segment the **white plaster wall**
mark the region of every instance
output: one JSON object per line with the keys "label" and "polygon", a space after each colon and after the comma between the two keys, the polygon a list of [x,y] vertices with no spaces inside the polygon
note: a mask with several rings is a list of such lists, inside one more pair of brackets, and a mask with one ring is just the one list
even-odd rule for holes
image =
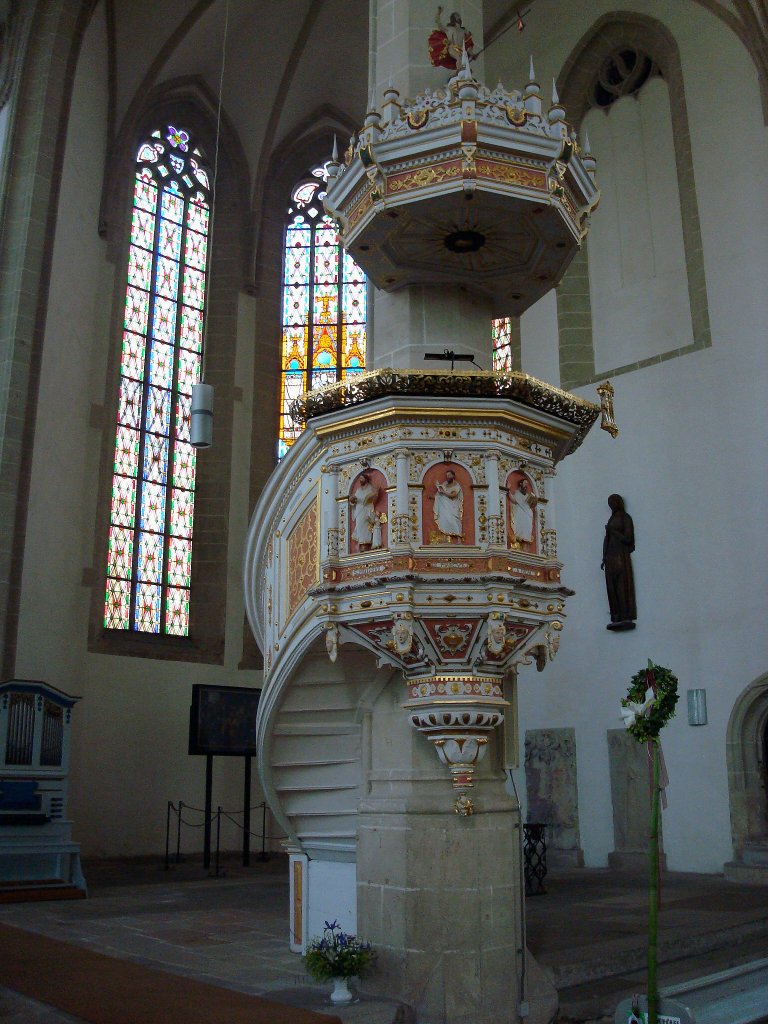
{"label": "white plaster wall", "polygon": [[[102,431],[89,427],[90,404],[105,405],[110,418],[115,396],[105,393],[108,347],[114,343],[112,307],[116,273],[97,230],[106,130],[106,48],[103,6],[99,6],[85,36],[74,87],[55,239],[33,463],[22,591],[17,675],[44,680],[83,698],[74,713],[70,808],[75,837],[89,856],[160,854],[164,847],[167,800],[203,807],[205,758],[187,755],[189,708],[193,683],[260,686],[261,672],[238,670],[243,638],[242,553],[247,522],[253,378],[254,299],[240,297],[235,377],[243,392],[243,401],[235,402],[225,660],[221,667],[89,654],[87,645],[90,587],[83,585],[83,574],[92,564]],[[236,811],[242,808],[243,762],[238,757],[214,759],[213,805]],[[202,847],[202,828],[184,829],[183,850],[198,852]],[[222,831],[222,849],[239,849],[242,833],[225,822]],[[262,799],[254,771],[253,805]],[[190,811],[184,817],[198,825],[203,817]],[[260,831],[261,815],[253,814],[252,831]],[[92,566],[97,579],[102,568]]]}
{"label": "white plaster wall", "polygon": [[356,864],[352,862],[310,860],[308,864],[307,884],[308,888],[307,931],[307,940],[322,936],[325,922],[337,921],[343,931],[349,934],[357,934]]}
{"label": "white plaster wall", "polygon": [[[558,658],[542,675],[523,668],[519,688],[520,729],[576,727],[581,834],[587,865],[602,865],[613,847],[606,731],[619,726],[618,706],[632,676],[650,658],[671,668],[680,677],[679,713],[663,734],[670,781],[663,836],[670,869],[718,872],[731,855],[725,748],[726,723],[737,695],[767,667],[768,643],[764,626],[767,541],[763,523],[768,494],[764,465],[764,386],[768,365],[764,334],[768,305],[764,283],[768,244],[768,204],[761,174],[768,152],[754,68],[740,44],[717,19],[694,4],[634,3],[631,8],[659,19],[673,32],[681,51],[707,279],[712,348],[614,378],[619,438],[594,429],[580,450],[562,464],[553,488],[559,527],[559,554],[565,563],[564,582],[574,588]],[[639,616],[635,632],[615,634],[605,630],[608,614],[603,575],[599,569],[608,493],[623,493],[635,522],[637,549],[634,560]],[[605,2],[576,6],[564,17],[562,4],[541,0],[529,21],[528,47],[536,54],[538,80],[547,82],[596,19],[613,8]],[[523,368],[535,372],[557,362],[557,334],[536,307],[523,319]],[[695,687],[707,688],[710,724],[699,729],[687,726],[685,690]],[[612,315],[628,316],[631,309],[614,294]],[[727,123],[712,116],[727,96]],[[655,344],[650,334],[636,338],[637,346]],[[510,48],[505,53],[511,65],[522,58]],[[657,314],[673,314],[661,299]],[[578,392],[595,400],[593,387]],[[503,61],[502,42],[493,60]],[[545,31],[552,45],[544,50]]]}
{"label": "white plaster wall", "polygon": [[599,154],[601,201],[591,229],[588,246],[596,372],[623,366],[694,342],[688,291],[685,256],[667,83],[655,77],[644,85],[638,96],[621,98],[605,112],[592,110],[583,123],[594,152]]}
{"label": "white plaster wall", "polygon": [[521,337],[521,365],[525,372],[544,381],[558,384],[560,375],[558,346],[551,341],[557,338],[558,327],[556,294],[554,290],[545,295],[522,315],[520,323]]}

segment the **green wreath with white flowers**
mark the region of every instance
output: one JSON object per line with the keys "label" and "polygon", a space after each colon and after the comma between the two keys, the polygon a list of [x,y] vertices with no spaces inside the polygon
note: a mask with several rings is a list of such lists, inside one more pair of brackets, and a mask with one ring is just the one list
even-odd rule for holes
{"label": "green wreath with white flowers", "polygon": [[[678,679],[668,668],[653,664],[649,661],[648,666],[638,672],[632,677],[627,694],[621,701],[627,731],[638,741],[645,742],[656,739],[663,728],[675,714],[675,707],[678,701]],[[651,700],[646,696],[649,688],[648,672],[652,672],[656,695]]]}

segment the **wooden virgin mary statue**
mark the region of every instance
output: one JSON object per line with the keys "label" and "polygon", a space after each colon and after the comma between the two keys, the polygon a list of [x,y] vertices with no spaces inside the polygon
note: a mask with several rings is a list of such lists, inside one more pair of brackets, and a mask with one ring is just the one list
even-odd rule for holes
{"label": "wooden virgin mary statue", "polygon": [[626,512],[623,498],[617,494],[611,494],[607,500],[612,514],[605,528],[602,568],[605,574],[611,621],[607,626],[609,630],[620,631],[634,629],[637,616],[636,603],[631,555],[634,550],[634,529],[632,517]]}

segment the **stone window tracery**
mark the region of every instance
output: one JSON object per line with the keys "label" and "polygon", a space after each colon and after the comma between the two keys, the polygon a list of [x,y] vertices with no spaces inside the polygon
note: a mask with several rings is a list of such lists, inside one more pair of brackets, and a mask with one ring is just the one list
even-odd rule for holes
{"label": "stone window tracery", "polygon": [[210,179],[201,153],[185,129],[168,124],[163,131],[156,130],[140,144],[136,155],[120,366],[120,381],[112,486],[104,613],[104,629],[149,634],[188,636],[196,460],[189,433],[191,387],[200,380],[207,281]]}
{"label": "stone window tracery", "polygon": [[592,94],[592,105],[605,109],[622,97],[637,94],[645,83],[652,77],[661,75],[661,71],[651,57],[641,51],[626,47],[613,51],[605,58],[598,71]]}
{"label": "stone window tracery", "polygon": [[294,187],[289,204],[284,249],[280,411],[278,457],[282,457],[299,436],[302,427],[292,419],[289,409],[292,401],[306,391],[342,380],[364,371],[366,358],[367,284],[364,273],[340,244],[336,225],[322,210],[327,176],[324,167],[317,167]]}

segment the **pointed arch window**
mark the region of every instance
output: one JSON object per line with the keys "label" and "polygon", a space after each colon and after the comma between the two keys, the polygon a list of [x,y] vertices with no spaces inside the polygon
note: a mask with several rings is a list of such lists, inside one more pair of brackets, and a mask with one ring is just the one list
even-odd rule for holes
{"label": "pointed arch window", "polygon": [[283,288],[282,361],[278,457],[282,457],[300,434],[302,428],[290,417],[290,403],[306,391],[345,379],[364,370],[366,353],[366,305],[367,285],[364,273],[340,244],[336,225],[323,211],[324,185],[328,175],[323,167],[317,167],[292,190],[285,235]]}
{"label": "pointed arch window", "polygon": [[499,373],[510,372],[513,368],[512,343],[512,322],[510,317],[493,319],[491,323],[492,343],[492,367],[494,372]]}
{"label": "pointed arch window", "polygon": [[190,438],[191,386],[200,380],[207,275],[210,192],[209,173],[188,132],[171,125],[156,131],[139,146],[136,159],[120,370],[119,400],[112,485],[104,624],[107,629],[180,636],[188,636],[196,461]]}

